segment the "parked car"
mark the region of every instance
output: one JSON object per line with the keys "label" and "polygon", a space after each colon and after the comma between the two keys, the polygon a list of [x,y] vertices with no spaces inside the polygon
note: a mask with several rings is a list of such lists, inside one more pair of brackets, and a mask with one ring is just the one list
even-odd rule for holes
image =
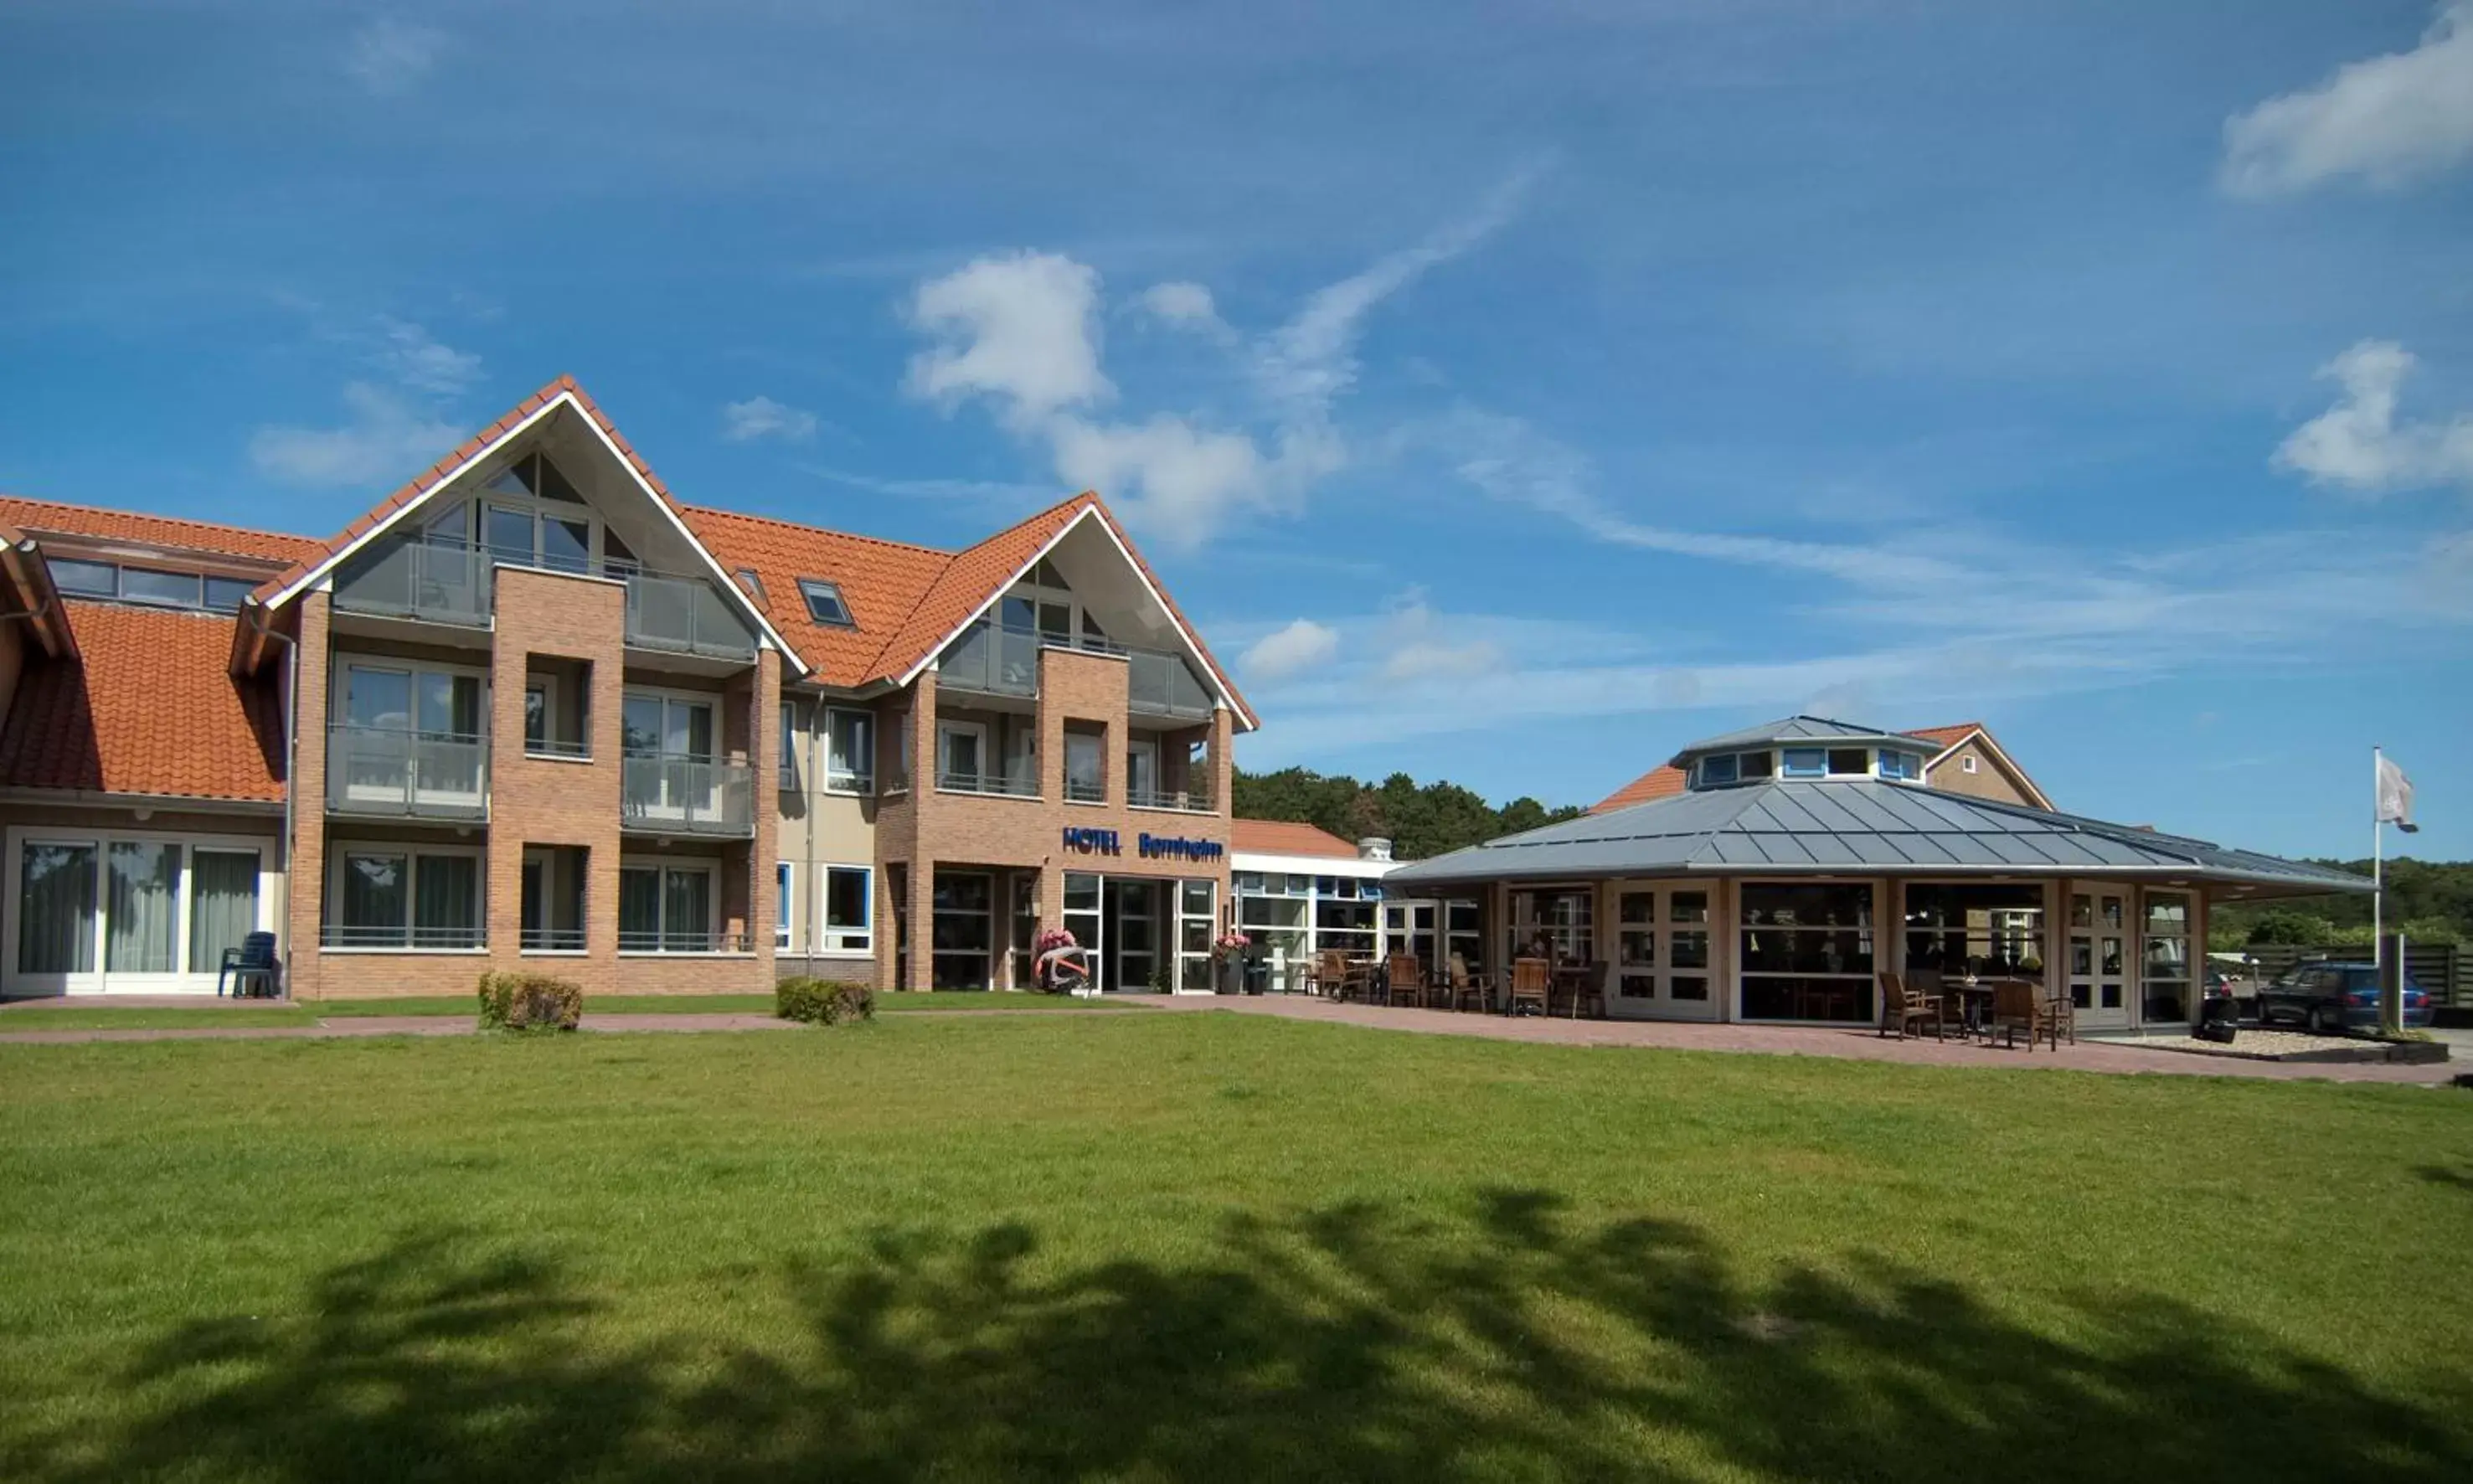
{"label": "parked car", "polygon": [[[2350,1028],[2376,1028],[2381,1018],[2376,967],[2366,962],[2303,962],[2259,989],[2256,1000],[2256,1016],[2262,1027],[2280,1022],[2298,1022],[2314,1033],[2332,1034]],[[2430,995],[2407,973],[2404,988],[2403,1024],[2408,1027],[2428,1027],[2434,1019]]]}

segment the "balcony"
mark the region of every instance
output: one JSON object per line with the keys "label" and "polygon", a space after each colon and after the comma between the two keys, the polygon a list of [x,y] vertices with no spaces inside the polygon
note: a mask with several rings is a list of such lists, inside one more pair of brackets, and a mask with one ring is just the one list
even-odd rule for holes
{"label": "balcony", "polygon": [[999,775],[976,774],[940,770],[936,777],[936,787],[941,792],[1035,800],[1040,797],[1037,779],[1027,778],[1018,778]]}
{"label": "balcony", "polygon": [[751,765],[683,754],[637,753],[622,758],[622,829],[645,833],[704,835],[744,838],[754,835],[754,784]]}
{"label": "balcony", "polygon": [[321,925],[320,946],[331,949],[389,949],[433,951],[467,951],[486,947],[486,935],[479,925],[409,925],[401,924],[349,925],[329,922]]}
{"label": "balcony", "polygon": [[1124,650],[1128,662],[1128,710],[1134,713],[1203,721],[1212,716],[1212,698],[1182,656],[1147,650]]}
{"label": "balcony", "polygon": [[970,625],[945,652],[939,663],[938,688],[996,695],[1032,698],[1038,694],[1038,653],[1043,644],[1039,635],[1026,630],[1009,629],[982,620]]}
{"label": "balcony", "polygon": [[618,935],[618,951],[623,954],[681,954],[749,953],[754,951],[753,936],[745,933],[708,932],[670,930],[630,929],[623,926]]}
{"label": "balcony", "polygon": [[626,562],[608,562],[607,574],[626,583],[624,643],[631,647],[703,658],[753,662],[756,650],[755,635],[716,586],[701,579],[659,574]]}
{"label": "balcony", "polygon": [[1128,804],[1130,808],[1210,815],[1216,813],[1209,789],[1164,790],[1128,788]]}
{"label": "balcony", "polygon": [[480,821],[488,817],[488,747],[483,738],[337,724],[330,727],[327,758],[327,810],[334,814]]}
{"label": "balcony", "polygon": [[474,627],[489,627],[492,614],[492,554],[465,547],[405,539],[389,539],[358,554],[338,572],[331,600],[336,610]]}

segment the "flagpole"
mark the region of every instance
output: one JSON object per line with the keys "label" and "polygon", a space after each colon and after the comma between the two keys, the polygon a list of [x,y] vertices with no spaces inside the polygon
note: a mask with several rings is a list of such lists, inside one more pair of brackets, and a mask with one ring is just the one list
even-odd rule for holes
{"label": "flagpole", "polygon": [[2382,1012],[2384,1017],[2383,850],[2384,823],[2380,796],[2382,752],[2375,744],[2373,750],[2374,796],[2373,800],[2374,832],[2374,983],[2380,986]]}

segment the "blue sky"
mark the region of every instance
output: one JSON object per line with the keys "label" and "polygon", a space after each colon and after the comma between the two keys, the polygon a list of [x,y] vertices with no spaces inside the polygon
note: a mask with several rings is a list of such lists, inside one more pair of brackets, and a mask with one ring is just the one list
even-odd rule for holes
{"label": "blue sky", "polygon": [[2473,0],[1845,5],[1774,0],[1364,6],[289,5],[35,4],[0,18],[0,489],[326,532],[542,381],[572,371],[687,498],[919,541],[959,543],[1088,483],[1116,501],[1267,719],[1242,762],[1452,778],[1489,793],[1587,802],[1704,733],[1801,709],[1897,726],[1986,719],[2064,806],[2289,853],[2365,853],[2370,744],[2385,743],[2419,785],[2423,855],[2473,857]]}

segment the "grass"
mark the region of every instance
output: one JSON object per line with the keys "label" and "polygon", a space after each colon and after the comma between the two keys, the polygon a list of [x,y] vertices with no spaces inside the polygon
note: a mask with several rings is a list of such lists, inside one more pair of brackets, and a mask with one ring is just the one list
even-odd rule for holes
{"label": "grass", "polygon": [[[115,1007],[108,1004],[22,1006],[0,1012],[0,1031],[126,1029],[316,1025],[320,1020],[381,1017],[472,1017],[478,1009],[472,996],[410,996],[386,999],[335,999],[269,1005],[222,1003],[190,1007]],[[1027,993],[935,993],[878,995],[877,1008],[885,1012],[965,1010],[1057,1011],[1120,1008],[1116,1002]],[[684,995],[625,994],[588,996],[587,1014],[772,1014],[775,1000],[770,993]]]}
{"label": "grass", "polygon": [[2473,1292],[2452,1271],[2473,1224],[2473,1100],[2452,1089],[1997,1070],[1512,1044],[1215,1015],[920,1018],[786,1036],[155,1042],[0,1048],[0,1476],[14,1480],[873,1478],[2371,1479],[2436,1483],[2473,1475]]}

